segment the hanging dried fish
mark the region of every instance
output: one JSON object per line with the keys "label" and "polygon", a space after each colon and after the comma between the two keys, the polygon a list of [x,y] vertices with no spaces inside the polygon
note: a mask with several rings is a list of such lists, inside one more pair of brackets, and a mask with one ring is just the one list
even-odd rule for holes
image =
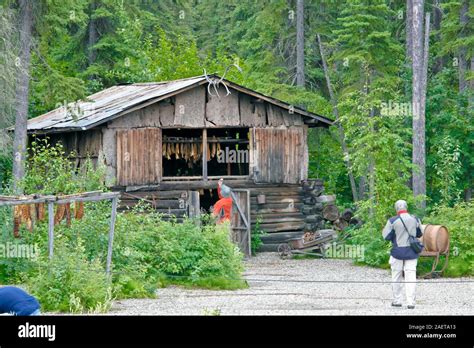
{"label": "hanging dried fish", "polygon": [[196,149],[197,147],[195,143],[192,143],[191,146],[191,154],[190,154],[192,162],[193,161],[195,161],[196,157],[196,151],[197,153]]}
{"label": "hanging dried fish", "polygon": [[19,231],[22,219],[22,211],[21,206],[14,206],[14,218],[13,229],[14,237],[17,238],[20,236]]}
{"label": "hanging dried fish", "polygon": [[45,204],[43,203],[37,203],[36,206],[37,220],[39,221],[43,221],[45,218]]}
{"label": "hanging dried fish", "polygon": [[171,158],[171,152],[172,154],[171,149],[172,145],[171,144],[168,144],[167,148],[166,146],[166,157],[169,161]]}
{"label": "hanging dried fish", "polygon": [[207,161],[210,161],[211,159],[211,157],[210,144],[207,144]]}
{"label": "hanging dried fish", "polygon": [[[212,143],[211,154],[211,158],[214,158],[216,154],[216,143],[214,142]],[[212,138],[215,139],[215,137]]]}
{"label": "hanging dried fish", "polygon": [[83,218],[84,214],[84,202],[75,202],[75,210],[74,208],[75,215],[75,219],[79,220]]}
{"label": "hanging dried fish", "polygon": [[[19,231],[21,220],[21,218],[17,216],[14,216],[13,229],[13,233],[15,238],[19,238],[20,236]],[[16,207],[15,208],[16,210]]]}
{"label": "hanging dried fish", "polygon": [[70,203],[66,203],[65,206],[65,215],[66,223],[68,227],[71,225],[71,207]]}
{"label": "hanging dried fish", "polygon": [[64,204],[58,204],[56,210],[56,212],[54,218],[54,225],[56,225],[62,221],[64,219],[65,213],[66,208]]}
{"label": "hanging dried fish", "polygon": [[28,204],[29,214],[29,219],[27,222],[27,227],[30,232],[32,232],[37,219],[36,205],[34,204],[30,204],[29,206]]}
{"label": "hanging dried fish", "polygon": [[179,143],[176,143],[175,146],[175,153],[176,159],[179,159],[180,157],[180,150],[179,152],[180,148]]}

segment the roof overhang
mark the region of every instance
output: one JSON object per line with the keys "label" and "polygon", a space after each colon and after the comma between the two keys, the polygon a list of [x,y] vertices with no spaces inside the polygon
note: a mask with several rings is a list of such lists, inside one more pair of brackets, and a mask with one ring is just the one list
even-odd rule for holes
{"label": "roof overhang", "polygon": [[[115,86],[89,96],[85,100],[70,104],[66,107],[58,108],[35,118],[28,120],[28,134],[41,134],[83,131],[96,127],[132,112],[143,108],[194,88],[209,83],[205,75],[201,76],[178,80],[158,83],[140,83]],[[305,124],[311,127],[329,127],[334,122],[326,117],[302,109],[277,99],[270,97],[227,80],[221,80],[230,88],[303,116]],[[68,109],[77,108],[86,110],[84,114],[77,117],[72,116]],[[215,79],[222,79],[217,75],[209,75],[208,78]],[[13,131],[13,126],[7,129]]]}

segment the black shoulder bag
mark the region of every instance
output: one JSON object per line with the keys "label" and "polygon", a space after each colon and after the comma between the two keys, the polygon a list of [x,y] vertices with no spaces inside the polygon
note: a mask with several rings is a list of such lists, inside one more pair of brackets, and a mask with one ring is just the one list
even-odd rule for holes
{"label": "black shoulder bag", "polygon": [[405,230],[409,237],[408,236],[408,241],[412,250],[418,254],[423,250],[424,246],[419,240],[419,239],[409,233],[407,228],[401,216],[399,216],[405,229]]}

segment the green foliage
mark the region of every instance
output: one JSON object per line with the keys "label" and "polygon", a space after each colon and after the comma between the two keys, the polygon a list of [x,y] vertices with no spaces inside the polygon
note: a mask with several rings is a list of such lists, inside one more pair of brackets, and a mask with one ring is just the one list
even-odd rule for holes
{"label": "green foliage", "polygon": [[38,264],[39,270],[36,275],[28,278],[27,283],[30,290],[38,299],[44,311],[56,311],[76,313],[89,312],[105,312],[109,309],[111,302],[111,287],[107,280],[101,261],[98,259],[89,260],[86,256],[86,252],[85,247],[80,239],[72,245],[65,244],[60,238],[55,241],[55,254],[53,260],[41,259]]}
{"label": "green foliage", "polygon": [[115,270],[120,271],[121,267],[126,265],[132,268],[136,265],[142,265],[145,276],[150,279],[163,279],[168,282],[185,282],[196,285],[203,282],[212,286],[214,279],[216,288],[225,278],[231,282],[240,280],[242,268],[241,262],[242,256],[235,245],[229,241],[227,224],[210,224],[202,225],[191,219],[187,219],[180,223],[173,221],[164,221],[159,214],[151,212],[144,214],[136,213],[122,214],[117,222],[117,245],[114,256]]}
{"label": "green foliage", "polygon": [[258,216],[256,220],[255,226],[253,228],[251,232],[251,251],[252,255],[256,255],[257,252],[260,247],[263,243],[261,238],[265,233],[266,232],[261,229],[262,217]]}
{"label": "green foliage", "polygon": [[447,226],[450,236],[450,254],[449,263],[445,275],[450,276],[474,275],[474,229],[473,225],[474,217],[474,202],[468,203],[459,203],[451,207],[443,205],[435,207],[431,213],[422,222],[427,223]]}
{"label": "green foliage", "polygon": [[354,229],[351,234],[351,238],[347,242],[354,245],[364,245],[364,259],[358,262],[377,267],[388,267],[388,260],[389,258],[391,245],[382,238],[381,229],[377,227],[372,223],[368,222],[358,229]]}
{"label": "green foliage", "polygon": [[3,186],[8,182],[9,182],[11,178],[12,162],[12,157],[10,156],[4,156],[0,154],[0,190],[1,192]]}
{"label": "green foliage", "polygon": [[436,155],[438,159],[433,165],[434,172],[435,176],[433,184],[433,189],[439,190],[441,198],[440,203],[448,204],[453,201],[456,202],[460,196],[460,191],[457,187],[458,180],[462,169],[462,165],[460,161],[460,148],[456,141],[448,136],[441,140],[436,149]]}
{"label": "green foliage", "polygon": [[[36,138],[31,142],[30,153],[31,153],[26,163],[26,174],[21,184],[26,194],[34,193],[47,194],[67,194],[105,189],[104,183],[105,175],[105,169],[102,164],[95,168],[89,158],[83,167],[77,172],[74,167],[73,162],[67,156],[61,143],[55,145],[51,145],[47,138],[41,139]],[[75,156],[72,153],[70,157]]]}

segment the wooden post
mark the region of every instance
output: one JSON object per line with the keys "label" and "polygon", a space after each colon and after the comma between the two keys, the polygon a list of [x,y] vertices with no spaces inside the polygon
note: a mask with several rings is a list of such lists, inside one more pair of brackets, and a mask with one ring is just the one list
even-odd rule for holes
{"label": "wooden post", "polygon": [[199,192],[197,191],[188,191],[188,214],[189,218],[194,218],[199,216],[200,214],[200,203]]}
{"label": "wooden post", "polygon": [[247,196],[246,198],[247,202],[246,211],[248,215],[249,219],[247,227],[247,247],[248,257],[250,257],[252,256],[251,245],[251,220],[250,222],[251,217],[251,213],[250,194],[250,190],[246,190]]}
{"label": "wooden post", "polygon": [[110,277],[112,258],[113,241],[114,237],[114,232],[116,217],[118,201],[118,197],[114,197],[112,200],[112,208],[110,225],[109,234],[108,247],[107,258],[106,271],[107,277]]}
{"label": "wooden post", "polygon": [[203,134],[202,138],[203,149],[202,156],[203,160],[202,165],[202,170],[203,180],[207,181],[208,179],[207,157],[207,150],[208,152],[207,144],[208,146],[207,137],[207,129],[203,129]]}
{"label": "wooden post", "polygon": [[52,201],[48,201],[48,248],[49,258],[52,259],[53,257],[54,249],[53,251],[54,239],[54,204]]}

